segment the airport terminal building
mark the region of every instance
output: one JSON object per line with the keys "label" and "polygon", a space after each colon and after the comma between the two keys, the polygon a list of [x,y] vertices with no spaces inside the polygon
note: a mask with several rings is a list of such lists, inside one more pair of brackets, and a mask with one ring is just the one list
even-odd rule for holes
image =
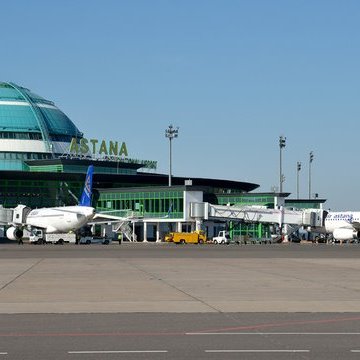
{"label": "airport terminal building", "polygon": [[[256,205],[274,208],[282,200],[286,206],[302,208],[319,208],[325,200],[320,199],[304,200],[291,200],[286,198],[291,194],[261,193],[252,192],[260,185],[248,182],[203,178],[194,178],[172,177],[172,185],[168,187],[168,175],[156,173],[156,161],[133,159],[129,157],[126,142],[88,139],[64,113],[52,102],[19,85],[7,82],[0,82],[0,204],[4,207],[14,207],[22,203],[32,208],[69,205],[75,204],[80,195],[87,168],[90,164],[94,165],[93,188],[94,186],[93,205],[98,211],[110,212],[115,215],[127,217],[131,216],[139,221],[133,221],[133,230],[139,240],[160,240],[167,231],[194,231],[196,219],[190,216],[188,206],[191,201],[204,202],[221,205]],[[211,238],[217,231],[225,227],[235,235],[246,235],[256,238],[268,236],[270,229],[265,224],[220,222],[222,223],[201,224]]]}

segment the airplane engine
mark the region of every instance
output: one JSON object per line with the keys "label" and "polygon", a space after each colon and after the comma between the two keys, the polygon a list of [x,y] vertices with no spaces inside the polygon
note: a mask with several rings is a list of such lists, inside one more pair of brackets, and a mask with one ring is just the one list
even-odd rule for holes
{"label": "airplane engine", "polygon": [[23,230],[21,228],[15,227],[11,227],[7,229],[6,234],[7,238],[11,240],[21,240],[23,236]]}
{"label": "airplane engine", "polygon": [[336,240],[343,241],[357,239],[358,235],[358,233],[352,229],[344,229],[338,228],[340,229],[335,229],[333,233],[333,236]]}

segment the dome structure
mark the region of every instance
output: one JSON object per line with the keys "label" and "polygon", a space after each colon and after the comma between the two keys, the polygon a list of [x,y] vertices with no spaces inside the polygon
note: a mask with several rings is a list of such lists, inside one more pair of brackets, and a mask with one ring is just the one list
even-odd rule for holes
{"label": "dome structure", "polygon": [[48,159],[56,157],[66,152],[73,137],[82,138],[83,135],[70,119],[51,101],[45,99],[35,94],[28,89],[13,83],[5,82],[0,82],[0,169],[24,170],[27,168],[23,161],[34,159]]}

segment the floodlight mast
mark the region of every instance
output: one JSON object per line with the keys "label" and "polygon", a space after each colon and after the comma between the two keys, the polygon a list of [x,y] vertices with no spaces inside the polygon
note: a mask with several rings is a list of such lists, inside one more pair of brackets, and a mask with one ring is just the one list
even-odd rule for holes
{"label": "floodlight mast", "polygon": [[168,186],[170,187],[172,184],[172,139],[177,138],[178,136],[179,127],[173,128],[175,127],[171,124],[165,131],[165,137],[169,139],[169,175]]}
{"label": "floodlight mast", "polygon": [[309,156],[309,176],[308,174],[309,180],[309,185],[308,194],[308,198],[311,199],[311,166],[314,159],[314,155],[313,151],[310,151]]}
{"label": "floodlight mast", "polygon": [[279,179],[279,183],[280,195],[283,191],[283,182],[285,181],[285,177],[282,172],[282,149],[285,148],[286,144],[286,137],[282,136],[280,136],[279,139],[280,157],[280,170]]}
{"label": "floodlight mast", "polygon": [[299,174],[301,170],[302,164],[302,163],[298,161],[297,164],[297,199],[299,199]]}

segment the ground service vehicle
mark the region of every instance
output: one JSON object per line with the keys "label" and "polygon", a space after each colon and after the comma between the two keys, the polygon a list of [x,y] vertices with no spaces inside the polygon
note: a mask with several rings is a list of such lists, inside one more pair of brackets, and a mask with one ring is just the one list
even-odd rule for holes
{"label": "ground service vehicle", "polygon": [[213,237],[213,243],[218,244],[228,244],[230,243],[230,239],[227,231],[223,230],[221,232],[220,230],[217,237]]}
{"label": "ground service vehicle", "polygon": [[41,229],[37,229],[30,235],[29,240],[30,243],[37,244],[54,243],[58,244],[71,243],[75,244],[76,242],[76,234],[74,233],[62,233],[54,234],[56,233],[47,234]]}
{"label": "ground service vehicle", "polygon": [[85,236],[80,238],[79,244],[88,244],[86,245],[93,244],[102,244],[106,245],[110,244],[111,240],[111,239],[98,236]]}
{"label": "ground service vehicle", "polygon": [[184,232],[174,232],[168,233],[165,237],[165,241],[183,244],[186,243],[190,243],[201,244],[206,242],[207,240],[204,231],[200,230],[201,231],[195,231],[190,233]]}

